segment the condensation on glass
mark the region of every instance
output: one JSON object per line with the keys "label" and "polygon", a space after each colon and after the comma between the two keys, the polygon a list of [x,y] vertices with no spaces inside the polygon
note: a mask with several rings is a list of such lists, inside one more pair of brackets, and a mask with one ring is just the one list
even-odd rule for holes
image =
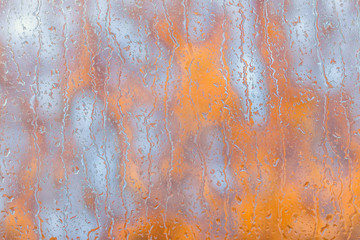
{"label": "condensation on glass", "polygon": [[98,0],[2,0],[0,5],[0,234],[2,239],[271,239],[360,239],[360,120],[360,35],[360,5],[358,0]]}

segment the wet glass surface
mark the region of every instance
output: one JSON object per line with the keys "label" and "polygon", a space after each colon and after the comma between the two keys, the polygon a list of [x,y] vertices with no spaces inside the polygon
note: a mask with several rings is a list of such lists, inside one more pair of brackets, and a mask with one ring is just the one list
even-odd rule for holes
{"label": "wet glass surface", "polygon": [[1,0],[0,5],[0,233],[2,239],[295,239],[360,239],[360,162],[360,87],[359,83],[360,57],[360,5],[358,0],[181,0],[26,0]]}

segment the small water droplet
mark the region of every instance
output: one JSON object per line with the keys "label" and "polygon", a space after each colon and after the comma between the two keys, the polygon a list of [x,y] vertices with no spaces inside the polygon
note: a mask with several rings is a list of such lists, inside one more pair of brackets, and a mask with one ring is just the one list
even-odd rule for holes
{"label": "small water droplet", "polygon": [[77,166],[76,165],[73,169],[73,172],[76,176],[79,172],[79,167]]}
{"label": "small water droplet", "polygon": [[5,157],[8,157],[10,155],[11,151],[9,148],[7,148],[4,153]]}

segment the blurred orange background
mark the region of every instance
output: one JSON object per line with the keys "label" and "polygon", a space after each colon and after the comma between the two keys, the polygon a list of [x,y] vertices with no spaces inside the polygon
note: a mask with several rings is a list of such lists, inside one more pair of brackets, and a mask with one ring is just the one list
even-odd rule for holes
{"label": "blurred orange background", "polygon": [[169,0],[40,0],[36,1],[9,0],[1,2],[0,27],[0,111],[1,235],[4,239],[360,239],[359,197],[360,187],[359,157],[360,151],[360,95],[359,90],[360,8],[358,0],[275,0],[271,1]]}

